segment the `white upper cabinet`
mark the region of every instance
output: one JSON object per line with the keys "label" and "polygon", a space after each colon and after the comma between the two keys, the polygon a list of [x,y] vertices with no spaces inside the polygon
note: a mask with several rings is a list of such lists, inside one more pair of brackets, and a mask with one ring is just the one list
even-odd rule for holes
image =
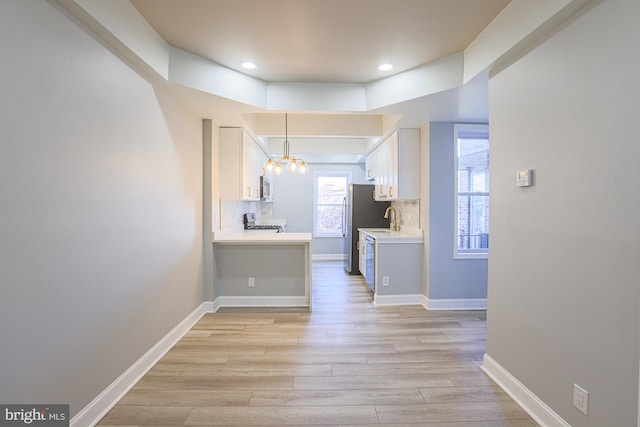
{"label": "white upper cabinet", "polygon": [[231,200],[260,200],[260,177],[264,172],[263,166],[268,156],[243,128],[220,128],[220,193],[222,199]]}
{"label": "white upper cabinet", "polygon": [[399,129],[386,138],[373,152],[368,155],[366,160],[367,178],[372,174],[375,185],[375,200],[387,200],[420,199],[420,154],[419,129]]}
{"label": "white upper cabinet", "polygon": [[365,162],[365,168],[366,180],[369,181],[374,181],[376,176],[376,164],[375,166],[376,160],[374,155],[374,151],[366,157]]}

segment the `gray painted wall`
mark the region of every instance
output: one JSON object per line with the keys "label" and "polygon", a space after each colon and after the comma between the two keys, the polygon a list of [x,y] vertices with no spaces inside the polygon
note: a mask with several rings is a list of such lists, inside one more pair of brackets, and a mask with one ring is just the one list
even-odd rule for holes
{"label": "gray painted wall", "polygon": [[[305,245],[253,245],[215,244],[214,248],[218,273],[217,280],[217,296],[305,296]],[[248,287],[248,277],[255,277],[255,287]]]}
{"label": "gray painted wall", "polygon": [[428,299],[466,299],[487,298],[487,259],[453,259],[455,205],[454,190],[454,123],[432,122],[429,127],[429,230],[428,234],[429,244],[429,286]]}
{"label": "gray painted wall", "polygon": [[[376,278],[377,287],[376,292],[379,295],[405,295],[409,294],[413,295],[422,293],[422,278],[423,270],[422,266],[423,252],[423,243],[383,244],[377,243],[375,256],[377,261],[378,266]],[[382,286],[384,276],[389,276],[389,286]]]}
{"label": "gray painted wall", "polygon": [[[273,217],[286,219],[288,232],[313,232],[313,210],[314,172],[352,173],[352,183],[366,183],[365,179],[364,164],[310,164],[308,173],[304,175],[296,175],[285,172],[281,175],[273,177],[274,187]],[[343,238],[320,237],[312,240],[312,254],[343,254]]]}
{"label": "gray painted wall", "polygon": [[[639,140],[640,56],[633,42],[640,39],[640,1],[618,0],[599,2],[527,55],[490,79],[491,145],[491,250],[489,266],[488,354],[574,427],[593,426],[637,426],[638,407],[640,232],[640,145]],[[574,382],[588,390],[590,410],[588,418],[571,405]],[[535,168],[535,186],[525,190],[514,187],[515,171],[526,168]]]}
{"label": "gray painted wall", "polygon": [[0,284],[0,403],[70,403],[73,417],[203,301],[202,264],[202,122],[114,56],[53,6],[53,1],[1,1],[0,6],[0,86]]}

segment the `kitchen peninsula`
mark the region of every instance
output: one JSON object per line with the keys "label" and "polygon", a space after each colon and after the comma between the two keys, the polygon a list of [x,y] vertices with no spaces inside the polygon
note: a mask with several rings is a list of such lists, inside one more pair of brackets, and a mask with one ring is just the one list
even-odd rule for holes
{"label": "kitchen peninsula", "polygon": [[217,231],[213,235],[213,248],[215,263],[216,309],[220,307],[308,307],[310,311],[312,307],[311,248],[312,233],[284,233],[245,231]]}

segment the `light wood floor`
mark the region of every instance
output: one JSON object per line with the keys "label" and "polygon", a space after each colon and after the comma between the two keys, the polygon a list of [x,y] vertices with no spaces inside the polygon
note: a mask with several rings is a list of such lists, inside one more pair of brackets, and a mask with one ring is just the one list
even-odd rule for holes
{"label": "light wood floor", "polygon": [[319,262],[313,264],[314,312],[295,309],[226,309],[203,317],[185,337],[103,418],[99,425],[139,426],[370,426],[384,424],[388,426],[469,427],[531,427],[536,425],[526,413],[486,377],[479,367],[485,348],[485,313],[481,311],[455,312],[429,312],[420,306],[377,307],[361,277],[346,274],[339,263]]}

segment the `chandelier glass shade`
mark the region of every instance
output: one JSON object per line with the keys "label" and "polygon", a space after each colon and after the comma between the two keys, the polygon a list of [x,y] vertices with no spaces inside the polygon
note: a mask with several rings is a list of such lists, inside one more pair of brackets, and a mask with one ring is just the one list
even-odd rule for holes
{"label": "chandelier glass shade", "polygon": [[288,139],[288,114],[285,114],[285,135],[283,156],[279,158],[270,157],[264,165],[264,169],[269,172],[273,172],[277,175],[281,175],[286,167],[291,173],[306,174],[309,169],[303,159],[297,159],[294,157],[290,156],[290,145]]}

